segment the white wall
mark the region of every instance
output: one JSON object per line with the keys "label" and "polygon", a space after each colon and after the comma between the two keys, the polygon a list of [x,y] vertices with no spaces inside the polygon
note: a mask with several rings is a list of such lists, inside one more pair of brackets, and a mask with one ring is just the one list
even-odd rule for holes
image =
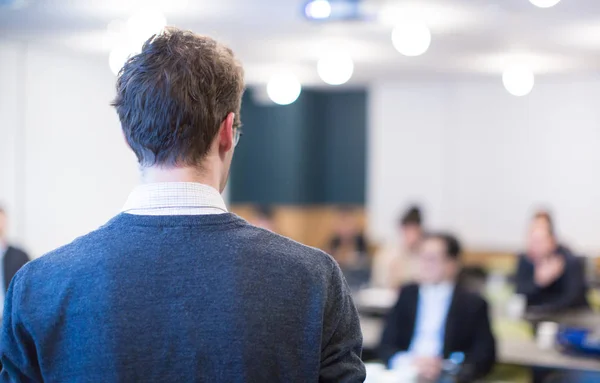
{"label": "white wall", "polygon": [[[370,96],[368,208],[372,234],[376,240],[391,236],[397,214],[410,202],[422,202],[431,226],[456,230],[471,247],[515,248],[521,245],[527,217],[535,206],[546,205],[554,208],[563,237],[578,248],[600,250],[600,110],[596,105],[600,97],[600,78],[548,82],[538,81],[532,95],[516,99],[505,92],[499,81],[416,84],[385,83],[372,86]],[[12,220],[11,235],[37,256],[99,226],[118,211],[138,179],[135,159],[124,144],[116,115],[109,105],[114,93],[114,79],[105,60],[42,47],[0,41],[0,202],[9,207]]]}
{"label": "white wall", "polygon": [[0,78],[0,200],[9,206],[13,225],[12,236],[18,239],[34,256],[38,256],[98,227],[120,210],[130,190],[138,181],[136,161],[124,142],[116,114],[109,104],[114,95],[114,79],[105,60],[80,56],[47,48],[17,44],[4,44],[0,50],[1,68]]}
{"label": "white wall", "polygon": [[510,96],[503,88],[500,81],[442,83],[433,85],[389,83],[376,85],[371,88],[370,100],[368,208],[372,234],[377,240],[392,236],[396,215],[410,202],[420,202],[426,210],[428,224],[435,228],[455,230],[470,247],[516,248],[522,245],[527,219],[535,207],[546,206],[554,210],[563,239],[577,248],[592,252],[600,249],[600,110],[597,106],[600,95],[600,78],[550,80],[539,80],[531,94],[523,99]]}
{"label": "white wall", "polygon": [[18,186],[20,173],[18,172],[19,160],[19,128],[22,124],[19,108],[21,104],[17,101],[20,95],[19,82],[25,73],[19,69],[19,65],[25,55],[17,44],[0,43],[0,204],[15,216],[9,227],[9,235],[19,241],[17,234],[20,230],[19,208],[20,196]]}

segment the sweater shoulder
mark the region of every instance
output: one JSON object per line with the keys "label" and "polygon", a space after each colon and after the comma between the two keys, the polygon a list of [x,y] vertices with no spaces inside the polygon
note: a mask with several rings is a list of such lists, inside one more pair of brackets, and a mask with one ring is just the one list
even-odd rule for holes
{"label": "sweater shoulder", "polygon": [[[213,246],[219,246],[226,256],[226,251],[237,247],[237,251],[250,255],[253,262],[275,265],[282,267],[298,267],[316,272],[331,274],[337,265],[334,259],[322,250],[302,244],[291,239],[267,230],[256,227],[244,221],[240,220],[225,230],[217,230],[213,228],[207,233],[215,242]],[[120,225],[113,225],[111,221],[100,228],[78,238],[68,244],[51,251],[28,264],[29,272],[36,274],[43,274],[47,276],[64,273],[71,273],[76,270],[87,269],[103,262],[105,252],[112,252],[127,245],[127,231]]]}
{"label": "sweater shoulder", "polygon": [[57,273],[69,272],[78,268],[94,264],[94,257],[90,255],[93,254],[95,250],[99,250],[98,243],[110,235],[110,229],[107,225],[75,239],[71,242],[55,249],[29,262],[23,267],[24,271],[31,275],[39,276],[40,274],[46,277],[50,277]]}
{"label": "sweater shoulder", "polygon": [[262,256],[278,258],[285,263],[298,264],[303,264],[312,268],[317,267],[325,268],[329,273],[334,268],[338,267],[337,262],[328,254],[322,250],[302,244],[294,240],[268,230],[256,227],[250,224],[242,226],[239,234],[245,237],[249,242],[249,248],[258,253]]}

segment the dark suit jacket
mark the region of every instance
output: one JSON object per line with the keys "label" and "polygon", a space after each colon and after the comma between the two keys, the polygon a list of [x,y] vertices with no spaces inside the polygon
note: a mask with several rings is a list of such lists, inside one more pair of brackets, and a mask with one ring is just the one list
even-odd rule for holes
{"label": "dark suit jacket", "polygon": [[5,286],[3,287],[6,293],[12,279],[19,269],[29,261],[29,257],[23,250],[10,246],[9,246],[3,258],[4,282]]}
{"label": "dark suit jacket", "polygon": [[519,259],[518,268],[516,278],[516,293],[526,295],[528,308],[541,312],[550,313],[572,308],[588,307],[587,296],[587,287],[585,279],[585,268],[582,259],[575,256],[565,247],[559,246],[556,251],[557,254],[565,259],[565,268],[563,273],[558,279],[548,286],[542,288],[536,285],[534,281],[534,266],[525,254],[520,254]]}
{"label": "dark suit jacket", "polygon": [[[454,292],[446,320],[445,335],[443,350],[443,357],[447,359],[452,352],[463,352],[465,356],[465,366],[460,381],[470,381],[482,377],[489,373],[493,367],[496,360],[496,349],[495,340],[491,330],[488,312],[488,305],[484,299],[457,286]],[[403,287],[397,303],[388,316],[380,347],[380,356],[387,364],[395,353],[408,350],[414,334],[419,295],[419,286],[415,284],[410,284]]]}

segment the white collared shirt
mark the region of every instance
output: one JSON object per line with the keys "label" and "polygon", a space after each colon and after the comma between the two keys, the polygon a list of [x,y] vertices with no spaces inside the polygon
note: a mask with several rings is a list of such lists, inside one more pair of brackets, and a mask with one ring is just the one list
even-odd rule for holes
{"label": "white collared shirt", "polygon": [[408,351],[404,352],[399,352],[390,359],[390,368],[394,369],[403,367],[410,363],[414,357],[438,357],[442,356],[443,352],[445,333],[445,327],[448,313],[454,291],[454,285],[451,283],[443,283],[435,285],[426,285],[424,284],[419,287],[419,296],[413,336]]}
{"label": "white collared shirt", "polygon": [[454,286],[448,282],[436,285],[422,285],[419,289],[419,299],[414,333],[409,350],[411,352],[418,356],[429,356],[433,357],[442,355],[445,332],[445,325],[449,308],[453,294]]}
{"label": "white collared shirt", "polygon": [[188,182],[166,182],[160,183],[145,184],[138,186],[131,192],[125,205],[122,210],[123,213],[138,215],[153,215],[157,216],[168,215],[199,215],[222,214],[228,212],[224,201],[220,194],[217,190],[210,186],[198,183]]}

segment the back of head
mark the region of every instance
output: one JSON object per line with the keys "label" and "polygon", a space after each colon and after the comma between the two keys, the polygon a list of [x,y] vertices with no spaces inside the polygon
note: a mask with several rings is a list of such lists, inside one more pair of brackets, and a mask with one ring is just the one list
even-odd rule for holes
{"label": "back of head", "polygon": [[235,114],[234,126],[239,125],[241,99],[244,87],[242,67],[235,58],[232,51],[209,37],[197,35],[191,32],[169,27],[161,33],[150,38],[144,45],[141,53],[130,58],[119,73],[116,97],[112,104],[117,110],[127,142],[143,167],[158,166],[163,167],[198,166],[207,154],[223,120],[231,113]]}

